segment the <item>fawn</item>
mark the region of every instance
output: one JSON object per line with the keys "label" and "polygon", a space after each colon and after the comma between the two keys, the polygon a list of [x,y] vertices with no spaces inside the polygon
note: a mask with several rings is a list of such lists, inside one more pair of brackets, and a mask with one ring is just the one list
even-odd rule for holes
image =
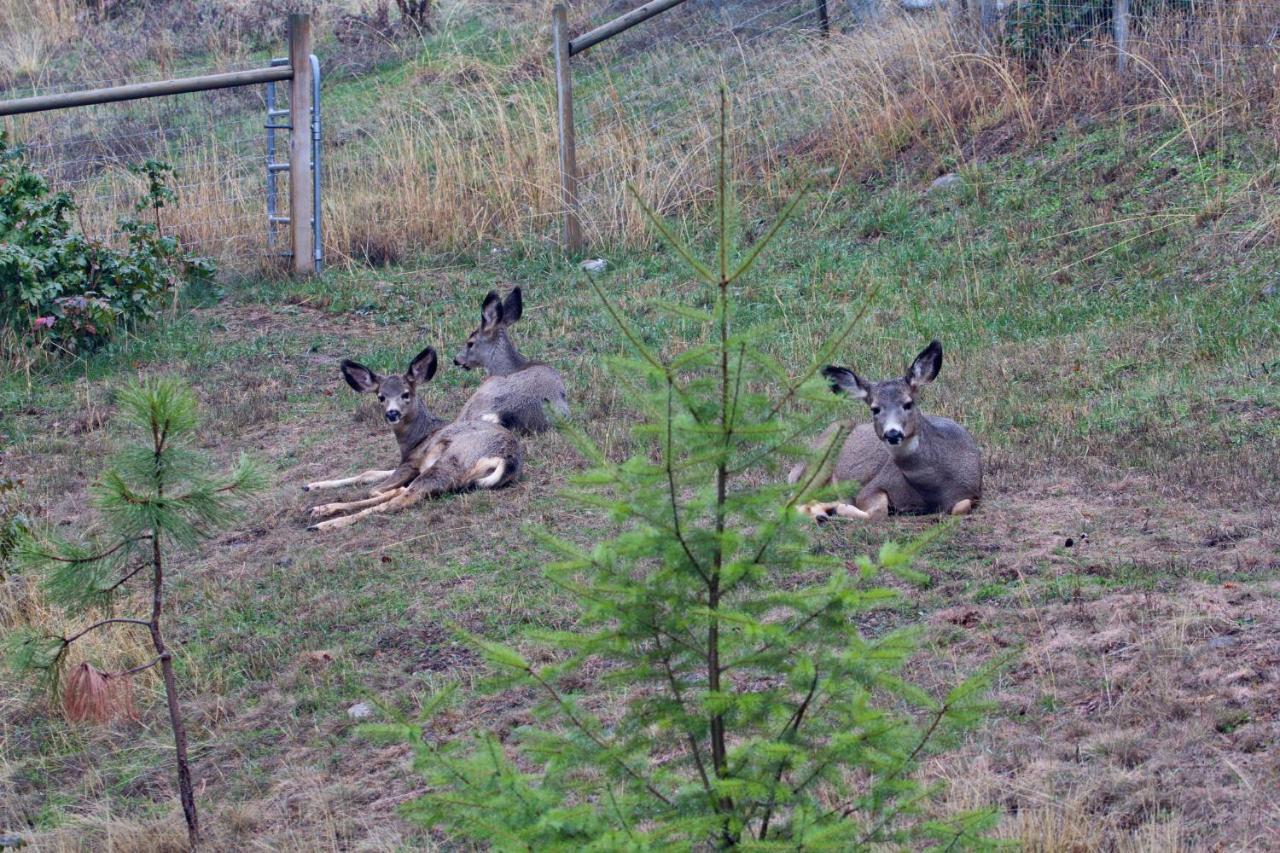
{"label": "fawn", "polygon": [[484,368],[487,377],[463,407],[458,419],[482,420],[498,424],[521,434],[535,434],[546,430],[552,425],[543,406],[549,405],[562,417],[568,417],[569,411],[564,383],[559,373],[547,364],[528,360],[517,351],[508,334],[508,327],[520,319],[522,312],[522,296],[520,287],[515,287],[503,301],[496,291],[490,291],[483,300],[480,325],[469,336],[463,348],[454,358],[454,364],[465,369]]}
{"label": "fawn", "polygon": [[[856,426],[840,449],[829,482],[858,481],[861,485],[852,505],[841,502],[812,503],[799,509],[820,521],[831,517],[881,519],[891,511],[910,514],[947,513],[958,516],[970,512],[981,496],[982,471],[981,454],[975,441],[963,427],[947,418],[922,414],[916,404],[918,390],[937,376],[942,366],[942,345],[935,339],[915,358],[904,377],[871,383],[846,368],[830,365],[822,369],[834,393],[846,392],[868,404],[874,421]],[[815,443],[815,449],[825,447],[839,425],[834,423]],[[787,480],[795,484],[806,474],[803,462],[792,469]]]}
{"label": "fawn", "polygon": [[312,519],[350,513],[311,525],[308,530],[327,530],[345,527],[366,515],[398,511],[428,497],[475,488],[497,489],[513,481],[519,474],[523,459],[519,440],[508,430],[491,422],[459,420],[451,423],[430,413],[417,393],[418,387],[432,379],[437,367],[437,352],[429,346],[413,359],[404,375],[379,376],[364,365],[346,359],[341,362],[341,372],[348,385],[358,393],[376,392],[400,449],[400,466],[392,470],[371,470],[351,477],[305,484],[302,490],[307,491],[377,483],[368,499],[319,505],[309,510]]}

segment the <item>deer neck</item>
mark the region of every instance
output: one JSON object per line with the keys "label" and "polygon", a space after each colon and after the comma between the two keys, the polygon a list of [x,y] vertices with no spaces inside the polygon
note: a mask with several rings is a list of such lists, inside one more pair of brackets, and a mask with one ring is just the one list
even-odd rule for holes
{"label": "deer neck", "polygon": [[528,366],[531,362],[520,354],[510,339],[505,329],[499,332],[494,352],[485,366],[487,376],[505,376],[523,369]]}
{"label": "deer neck", "polygon": [[420,398],[415,400],[415,406],[399,421],[393,425],[393,431],[400,449],[402,462],[408,461],[410,454],[425,440],[445,426],[447,422],[431,414]]}

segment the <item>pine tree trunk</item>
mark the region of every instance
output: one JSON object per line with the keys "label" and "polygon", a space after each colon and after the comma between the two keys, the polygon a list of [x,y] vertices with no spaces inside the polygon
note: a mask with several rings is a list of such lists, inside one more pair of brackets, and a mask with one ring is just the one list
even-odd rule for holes
{"label": "pine tree trunk", "polygon": [[158,534],[152,539],[154,572],[153,589],[153,607],[150,628],[154,648],[160,659],[170,720],[174,737],[178,774],[179,793],[188,831],[190,849],[195,852],[199,843],[199,827],[187,751],[187,742],[185,729],[180,712],[171,656],[166,649],[160,629],[160,618],[163,602],[163,566]]}

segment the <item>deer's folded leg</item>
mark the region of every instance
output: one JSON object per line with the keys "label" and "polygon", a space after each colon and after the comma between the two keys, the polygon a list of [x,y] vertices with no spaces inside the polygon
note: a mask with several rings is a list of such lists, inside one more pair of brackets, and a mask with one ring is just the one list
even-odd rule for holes
{"label": "deer's folded leg", "polygon": [[888,494],[882,491],[877,491],[867,497],[859,496],[857,508],[862,514],[857,517],[878,521],[888,518],[890,507],[890,502]]}
{"label": "deer's folded leg", "polygon": [[872,520],[873,516],[869,513],[859,508],[855,504],[841,503],[837,503],[834,508],[835,514],[838,518],[864,520]]}
{"label": "deer's folded leg", "polygon": [[364,485],[385,479],[393,474],[395,470],[370,470],[360,474],[344,478],[309,483],[302,486],[303,491],[309,491],[339,488],[352,485]]}
{"label": "deer's folded leg", "polygon": [[800,513],[816,520],[826,520],[839,504],[838,500],[829,502],[813,502],[806,504],[799,505],[797,509]]}
{"label": "deer's folded leg", "polygon": [[394,490],[410,483],[418,476],[419,470],[417,466],[406,462],[393,471],[385,472],[385,478],[370,491],[371,496],[377,496]]}

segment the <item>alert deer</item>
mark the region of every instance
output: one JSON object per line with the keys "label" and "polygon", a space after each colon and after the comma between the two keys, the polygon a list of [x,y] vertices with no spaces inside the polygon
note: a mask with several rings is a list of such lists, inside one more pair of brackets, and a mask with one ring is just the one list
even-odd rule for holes
{"label": "alert deer", "polygon": [[528,360],[519,353],[510,338],[508,328],[522,316],[522,296],[520,287],[515,287],[503,301],[496,291],[490,291],[483,300],[481,323],[469,336],[463,348],[454,358],[454,363],[464,369],[483,368],[487,377],[463,407],[458,419],[485,420],[523,434],[536,434],[552,426],[544,407],[549,405],[562,417],[568,417],[569,411],[564,383],[559,373],[547,364]]}
{"label": "alert deer", "polygon": [[[942,363],[942,346],[934,340],[916,357],[904,377],[871,383],[844,367],[829,365],[822,370],[834,393],[846,392],[869,406],[874,421],[856,426],[847,438],[836,459],[829,482],[857,481],[861,486],[852,504],[833,502],[809,504],[800,510],[820,521],[830,517],[880,519],[891,511],[909,514],[946,513],[959,516],[970,512],[981,496],[982,470],[980,451],[972,436],[961,426],[948,418],[922,414],[916,402],[921,388],[938,376]],[[839,426],[834,424],[816,441],[815,448],[825,447]],[[791,470],[788,482],[796,483],[806,474],[804,463]]]}
{"label": "alert deer", "polygon": [[392,470],[372,470],[346,478],[309,483],[302,488],[307,491],[377,483],[368,499],[319,505],[310,510],[311,518],[339,517],[313,524],[308,530],[327,530],[345,527],[370,514],[398,511],[428,497],[476,488],[500,488],[516,478],[522,465],[522,452],[517,436],[499,425],[481,421],[457,421],[450,423],[429,412],[416,390],[431,379],[437,368],[437,352],[429,346],[414,358],[404,375],[379,376],[368,368],[348,359],[341,363],[341,373],[350,387],[360,393],[375,392],[400,448],[400,466]]}

